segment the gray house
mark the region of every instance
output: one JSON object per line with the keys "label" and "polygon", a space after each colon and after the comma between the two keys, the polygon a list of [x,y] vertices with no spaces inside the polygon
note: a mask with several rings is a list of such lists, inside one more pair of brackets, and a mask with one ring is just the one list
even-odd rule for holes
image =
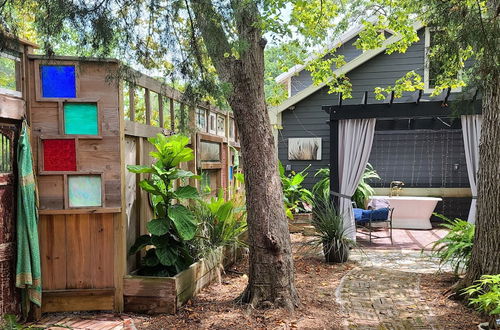
{"label": "gray house", "polygon": [[[460,117],[446,116],[435,118],[417,119],[377,120],[369,162],[380,175],[381,180],[373,181],[371,185],[376,188],[376,195],[388,195],[390,182],[395,180],[404,182],[403,195],[440,197],[444,200],[438,204],[436,211],[450,217],[457,217],[467,219],[471,202],[472,194],[469,181]],[[269,109],[278,149],[278,156],[287,170],[299,171],[311,164],[304,184],[309,189],[315,182],[314,174],[319,168],[329,167],[330,157],[330,128],[328,124],[329,115],[322,110],[322,106],[337,105],[339,97],[336,93],[329,94],[326,85],[313,85],[310,73],[304,65],[299,65],[277,77],[277,82],[284,84],[288,90],[289,97],[281,105]],[[416,21],[414,27],[420,39],[409,48],[406,53],[385,54],[386,46],[400,39],[387,30],[387,38],[383,47],[362,52],[353,45],[362,27],[352,29],[342,36],[333,45],[342,45],[337,48],[337,53],[344,55],[346,64],[333,72],[338,74],[345,73],[353,85],[352,98],[343,101],[343,105],[351,105],[363,103],[376,104],[384,101],[376,100],[373,92],[376,87],[384,87],[392,85],[408,72],[413,70],[424,78],[425,88],[421,97],[423,101],[442,100],[444,95],[431,98],[433,77],[429,74],[426,50],[430,45],[430,30]],[[415,93],[405,93],[402,98],[394,100],[394,102],[414,102]],[[450,90],[449,99],[461,97],[462,89]]]}

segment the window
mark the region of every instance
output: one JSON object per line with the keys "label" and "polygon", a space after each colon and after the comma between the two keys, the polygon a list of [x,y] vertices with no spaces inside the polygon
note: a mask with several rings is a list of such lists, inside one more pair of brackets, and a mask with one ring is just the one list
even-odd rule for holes
{"label": "window", "polygon": [[75,139],[42,139],[43,157],[43,171],[77,171],[76,150],[76,143]]}
{"label": "window", "polygon": [[12,172],[12,154],[11,141],[9,137],[5,135],[0,132],[0,173],[8,173]]}
{"label": "window", "polygon": [[102,206],[102,183],[100,175],[72,175],[68,177],[68,191],[69,199],[68,197],[70,207],[85,207]]}
{"label": "window", "polygon": [[215,113],[211,113],[209,114],[208,127],[208,132],[211,134],[215,134],[217,133],[216,126],[216,115]]}
{"label": "window", "polygon": [[230,118],[229,121],[229,139],[233,141],[235,140],[235,122],[233,118]]}
{"label": "window", "polygon": [[206,131],[206,111],[203,109],[197,108],[196,111],[196,124],[197,128],[203,131]]}
{"label": "window", "polygon": [[40,65],[41,87],[42,97],[49,98],[76,98],[76,69],[74,65]]}
{"label": "window", "polygon": [[99,135],[98,118],[98,108],[96,103],[64,103],[64,133],[71,135]]}
{"label": "window", "polygon": [[218,115],[217,118],[217,135],[224,136],[225,136],[225,117],[220,115]]}
{"label": "window", "polygon": [[[432,45],[435,41],[437,30],[430,28],[425,28],[425,48],[424,71],[424,92],[428,93],[432,93],[436,85],[436,78],[440,75],[443,64],[442,60],[436,57],[432,57],[432,62],[429,55]],[[451,90],[453,92],[460,92],[462,88],[456,88]]]}
{"label": "window", "polygon": [[19,78],[20,68],[20,58],[9,54],[0,52],[0,93],[12,95],[21,97],[21,83]]}

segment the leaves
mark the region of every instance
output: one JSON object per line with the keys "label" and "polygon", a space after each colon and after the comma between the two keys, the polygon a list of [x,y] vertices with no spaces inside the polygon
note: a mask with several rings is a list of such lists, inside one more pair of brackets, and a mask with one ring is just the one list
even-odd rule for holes
{"label": "leaves", "polygon": [[156,236],[160,236],[165,234],[168,232],[169,228],[170,227],[168,222],[167,219],[157,218],[148,222],[146,226],[149,232],[154,235]]}
{"label": "leaves", "polygon": [[161,248],[157,248],[156,251],[156,255],[158,258],[160,263],[165,266],[171,266],[175,264],[177,260],[178,256],[177,251],[169,247],[163,247]]}
{"label": "leaves", "polygon": [[199,194],[196,188],[193,187],[189,185],[178,188],[174,193],[174,196],[179,199],[194,199],[199,198]]}
{"label": "leaves", "polygon": [[189,240],[193,238],[196,233],[197,225],[193,216],[192,212],[182,205],[175,205],[169,206],[168,211],[168,217],[172,220],[179,235],[183,240]]}
{"label": "leaves", "polygon": [[139,174],[142,173],[154,173],[154,169],[148,166],[138,165],[128,165],[127,168],[130,172]]}
{"label": "leaves", "polygon": [[131,247],[129,250],[129,255],[134,255],[148,245],[151,245],[151,236],[149,235],[143,235],[139,237],[138,237],[135,242]]}

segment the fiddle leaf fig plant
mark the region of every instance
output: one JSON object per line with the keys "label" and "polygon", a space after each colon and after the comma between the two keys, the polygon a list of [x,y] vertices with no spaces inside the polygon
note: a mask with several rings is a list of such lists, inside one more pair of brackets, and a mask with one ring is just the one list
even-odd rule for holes
{"label": "fiddle leaf fig plant", "polygon": [[166,136],[160,134],[147,140],[157,149],[149,154],[157,160],[152,166],[132,165],[127,166],[129,171],[139,174],[149,174],[148,178],[143,180],[139,183],[140,187],[151,195],[151,202],[154,213],[154,218],[146,224],[150,234],[140,236],[129,250],[129,254],[133,255],[145,249],[147,249],[141,263],[140,275],[172,276],[185,269],[194,261],[191,253],[193,249],[191,241],[195,236],[198,225],[192,212],[181,203],[190,200],[200,198],[197,189],[189,185],[182,185],[174,186],[175,181],[182,183],[190,178],[200,179],[191,172],[179,168],[180,164],[194,159],[193,149],[188,148],[189,138],[181,135]]}

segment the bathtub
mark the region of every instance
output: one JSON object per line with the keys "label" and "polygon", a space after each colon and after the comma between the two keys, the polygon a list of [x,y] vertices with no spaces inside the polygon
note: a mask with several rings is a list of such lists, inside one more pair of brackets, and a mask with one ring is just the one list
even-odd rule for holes
{"label": "bathtub", "polygon": [[393,228],[410,229],[431,229],[432,227],[430,222],[430,218],[438,202],[443,200],[441,198],[429,197],[398,196],[388,197],[390,196],[373,196],[372,199],[386,199],[389,201],[391,208],[394,208],[393,219]]}

